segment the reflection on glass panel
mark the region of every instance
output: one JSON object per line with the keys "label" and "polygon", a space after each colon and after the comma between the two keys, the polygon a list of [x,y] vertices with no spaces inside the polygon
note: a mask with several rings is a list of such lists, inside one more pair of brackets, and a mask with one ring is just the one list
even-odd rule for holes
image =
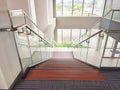
{"label": "reflection on glass panel", "polygon": [[27,69],[26,68],[32,64],[31,58],[31,54],[30,51],[28,39],[26,34],[25,33],[21,33],[15,32],[15,37],[17,44],[17,46],[20,58],[22,64],[23,72]]}
{"label": "reflection on glass panel", "polygon": [[79,39],[80,29],[72,29],[72,42],[77,43],[79,42]]}
{"label": "reflection on glass panel", "polygon": [[63,29],[63,42],[70,42],[70,29]]}
{"label": "reflection on glass panel", "polygon": [[83,0],[74,0],[73,12],[73,16],[81,16],[82,14],[83,2]]}
{"label": "reflection on glass panel", "polygon": [[57,42],[62,42],[62,30],[61,29],[57,29]]}
{"label": "reflection on glass panel", "polygon": [[72,0],[64,0],[63,3],[63,16],[72,16]]}
{"label": "reflection on glass panel", "polygon": [[84,7],[83,16],[88,16],[92,14],[93,2],[93,0],[84,0]]}
{"label": "reflection on glass panel", "polygon": [[104,57],[111,57],[112,51],[114,44],[114,39],[113,38],[109,36],[108,38],[106,47]]}
{"label": "reflection on glass panel", "polygon": [[118,4],[119,0],[114,0],[112,3],[112,9],[120,9],[120,5],[119,2]]}
{"label": "reflection on glass panel", "polygon": [[113,15],[113,16],[112,20],[119,21],[120,21],[120,11],[115,11]]}
{"label": "reflection on glass panel", "polygon": [[81,29],[81,35],[79,39],[81,41],[85,39],[87,34],[87,30],[85,29]]}
{"label": "reflection on glass panel", "polygon": [[94,9],[93,14],[97,15],[102,16],[103,9],[104,5],[103,7],[104,3],[104,0],[95,0],[94,5]]}
{"label": "reflection on glass panel", "polygon": [[111,9],[112,5],[112,0],[107,0],[105,8],[104,15]]}
{"label": "reflection on glass panel", "polygon": [[21,9],[17,10],[14,10],[10,11],[10,15],[12,20],[13,26],[16,27],[18,26],[26,23],[24,18],[24,14]]}
{"label": "reflection on glass panel", "polygon": [[62,0],[56,0],[56,16],[62,16]]}

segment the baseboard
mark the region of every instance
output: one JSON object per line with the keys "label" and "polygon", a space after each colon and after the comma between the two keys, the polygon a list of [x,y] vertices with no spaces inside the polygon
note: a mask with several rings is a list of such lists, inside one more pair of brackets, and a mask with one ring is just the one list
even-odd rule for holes
{"label": "baseboard", "polygon": [[75,58],[73,59],[77,59],[76,60],[83,63],[94,68],[95,69],[101,69],[98,67],[93,65],[82,61]]}
{"label": "baseboard", "polygon": [[22,77],[22,79],[25,79],[27,75],[31,68],[33,68],[38,65],[44,63],[49,60],[49,59],[42,62],[36,64],[32,66],[28,67],[27,68],[24,73]]}
{"label": "baseboard", "polygon": [[120,71],[120,67],[102,67],[101,66],[100,71]]}
{"label": "baseboard", "polygon": [[22,79],[25,79],[27,75],[31,68],[32,67],[27,67],[25,71],[22,76]]}
{"label": "baseboard", "polygon": [[46,59],[48,60],[43,61],[32,66],[29,67],[32,68],[33,68],[38,65],[44,63],[50,59]]}
{"label": "baseboard", "polygon": [[16,83],[20,81],[22,77],[22,71],[21,71],[16,78],[8,90],[13,90],[14,87]]}

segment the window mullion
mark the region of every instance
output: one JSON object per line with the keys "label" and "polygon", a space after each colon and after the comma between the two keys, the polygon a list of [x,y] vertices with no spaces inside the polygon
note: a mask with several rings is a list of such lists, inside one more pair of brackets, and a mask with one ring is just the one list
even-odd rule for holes
{"label": "window mullion", "polygon": [[72,15],[73,17],[73,12],[74,4],[74,0],[72,0]]}
{"label": "window mullion", "polygon": [[84,5],[84,0],[83,0],[82,7],[82,15],[83,17]]}
{"label": "window mullion", "polygon": [[97,0],[93,0],[93,4],[92,11],[92,16],[94,12],[95,2]]}
{"label": "window mullion", "polygon": [[62,17],[63,15],[63,0],[62,1]]}

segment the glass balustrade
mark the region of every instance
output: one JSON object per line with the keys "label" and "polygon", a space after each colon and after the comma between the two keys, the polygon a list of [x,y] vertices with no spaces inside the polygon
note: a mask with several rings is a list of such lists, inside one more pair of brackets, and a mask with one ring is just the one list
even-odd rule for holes
{"label": "glass balustrade", "polygon": [[[91,28],[90,33],[87,38],[86,35],[83,35],[81,38],[80,43],[75,48],[73,54],[74,52],[74,57],[82,61],[95,66],[100,68],[101,67],[120,67],[120,39],[119,37],[120,33],[119,29],[120,30],[118,26],[119,21],[119,17],[118,17],[120,13],[119,14],[119,10],[112,10],[106,15],[105,16],[105,17],[101,19],[100,28],[101,29],[103,30],[104,28],[104,32],[101,32],[97,34],[94,36],[90,37],[90,36],[95,34],[97,30],[92,29]],[[116,22],[117,27],[114,27],[114,25]],[[89,32],[85,33],[87,34]],[[89,37],[91,38],[88,38]]]}
{"label": "glass balustrade", "polygon": [[26,24],[33,30],[34,30],[34,32],[39,34],[40,36],[44,38],[44,34],[43,33],[40,29],[32,20],[24,11],[20,9],[21,10],[14,10],[10,11],[10,15],[12,20],[13,27],[15,27]]}
{"label": "glass balustrade", "polygon": [[31,32],[30,31],[28,28],[25,27],[21,29],[16,31],[15,33],[15,37],[17,45],[18,51],[20,56],[21,64],[22,62],[23,71],[25,71],[27,67],[30,67],[34,65],[38,64],[51,58],[52,56],[52,46],[41,38],[38,37],[35,33]]}
{"label": "glass balustrade", "polygon": [[[13,27],[18,29],[13,33],[15,33],[15,37],[16,41],[19,54],[22,65],[23,70],[24,72],[27,68],[40,63],[47,60],[52,57],[52,46],[44,39],[44,35],[42,31],[40,29],[31,19],[23,10],[13,10],[9,12],[10,14],[10,16],[12,21]],[[16,27],[20,26],[23,25],[27,25],[21,28],[18,28]]]}

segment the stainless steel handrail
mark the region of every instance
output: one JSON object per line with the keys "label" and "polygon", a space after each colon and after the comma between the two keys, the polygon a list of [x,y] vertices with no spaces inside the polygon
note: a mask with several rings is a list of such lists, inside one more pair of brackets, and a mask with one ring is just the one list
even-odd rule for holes
{"label": "stainless steel handrail", "polygon": [[[112,9],[110,10],[99,20],[98,21],[93,27],[90,28],[92,28],[105,17],[111,12],[116,11],[120,11],[119,9]],[[84,40],[80,42],[73,47],[75,47],[84,42],[85,41],[86,41],[99,33],[103,31],[102,29],[101,31],[100,31],[96,33]]]}
{"label": "stainless steel handrail", "polygon": [[73,47],[75,47],[84,42],[90,39],[100,33],[104,31],[102,30],[101,30],[97,32],[92,35],[86,39],[80,42]]}
{"label": "stainless steel handrail", "polygon": [[51,45],[49,46],[53,46],[53,45],[42,37],[33,30],[26,24],[24,24],[19,26],[18,26],[14,28],[14,32],[16,30],[17,32],[17,30],[25,27],[35,34],[36,35],[43,41],[47,44]]}

